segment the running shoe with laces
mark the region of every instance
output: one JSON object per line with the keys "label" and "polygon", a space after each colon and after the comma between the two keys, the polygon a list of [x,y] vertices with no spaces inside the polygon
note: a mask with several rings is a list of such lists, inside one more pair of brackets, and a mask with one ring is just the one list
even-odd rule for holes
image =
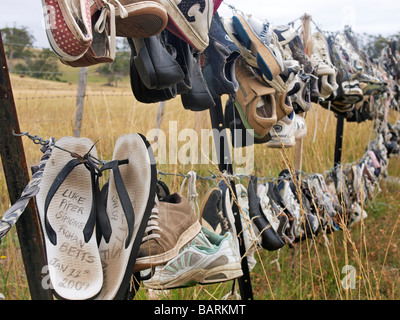
{"label": "running shoe with laces", "polygon": [[156,202],[151,214],[138,254],[134,271],[135,272],[146,269],[153,266],[163,264],[174,258],[179,252],[179,250],[197,235],[201,228],[201,226],[196,216],[187,199],[177,193],[166,196],[165,201],[159,201],[156,197]]}
{"label": "running shoe with laces", "polygon": [[271,43],[271,34],[272,30],[270,29],[268,21],[263,21],[251,15],[241,15],[239,14],[232,17],[232,24],[238,39],[243,45],[250,52],[257,62],[257,66],[261,71],[267,80],[271,81],[281,73],[284,69],[283,60],[279,50],[270,47]]}
{"label": "running shoe with laces", "polygon": [[272,148],[280,148],[284,147],[287,148],[294,147],[296,143],[296,139],[300,139],[306,136],[307,132],[307,128],[306,123],[303,117],[296,115],[293,110],[291,114],[285,117],[280,120],[275,124],[270,132],[271,138],[266,144],[267,147]]}
{"label": "running shoe with laces", "polygon": [[307,45],[307,50],[310,57],[310,61],[314,68],[317,68],[317,74],[320,79],[319,83],[321,87],[320,93],[322,98],[327,99],[334,97],[339,86],[336,80],[337,70],[333,64],[331,60],[329,50],[328,43],[323,34],[319,32],[315,32],[311,37]]}
{"label": "running shoe with laces", "polygon": [[169,289],[193,286],[197,284],[209,284],[231,280],[241,277],[243,273],[241,268],[240,257],[237,252],[232,234],[228,232],[221,236],[211,231],[204,227],[201,230],[192,241],[182,248],[177,256],[164,265],[160,266],[156,266],[150,279],[142,281],[145,287],[155,289]]}

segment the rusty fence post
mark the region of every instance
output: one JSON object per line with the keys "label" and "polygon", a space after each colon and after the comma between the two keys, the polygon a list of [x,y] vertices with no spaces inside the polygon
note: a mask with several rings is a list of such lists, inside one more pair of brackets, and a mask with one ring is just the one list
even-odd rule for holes
{"label": "rusty fence post", "polygon": [[[6,180],[10,201],[12,205],[20,196],[23,190],[28,183],[30,178],[21,137],[14,136],[13,132],[20,132],[19,124],[5,55],[1,31],[0,33],[0,155]],[[49,289],[44,289],[42,285],[42,269],[46,263],[42,238],[38,218],[36,206],[32,198],[28,205],[16,224],[17,232],[30,292],[32,300],[48,300],[52,299],[52,295]]]}

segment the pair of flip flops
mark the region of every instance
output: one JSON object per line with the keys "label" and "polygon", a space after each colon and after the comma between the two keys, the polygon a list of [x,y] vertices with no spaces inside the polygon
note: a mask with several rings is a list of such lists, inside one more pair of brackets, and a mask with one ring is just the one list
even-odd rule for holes
{"label": "pair of flip flops", "polygon": [[[115,145],[112,161],[107,162],[100,167],[95,146],[89,138],[64,137],[58,140],[44,169],[39,191],[36,198],[44,240],[50,281],[55,296],[60,299],[75,300],[102,299],[102,300],[123,299],[128,290],[140,244],[154,203],[156,188],[156,173],[155,160],[149,144],[143,136],[137,133],[120,136]],[[100,191],[99,176],[110,170],[108,181]]]}

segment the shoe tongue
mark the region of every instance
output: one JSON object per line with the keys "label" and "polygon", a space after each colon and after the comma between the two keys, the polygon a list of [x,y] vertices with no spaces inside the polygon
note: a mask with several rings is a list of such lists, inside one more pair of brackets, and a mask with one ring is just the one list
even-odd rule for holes
{"label": "shoe tongue", "polygon": [[191,244],[197,247],[204,247],[213,249],[214,247],[214,245],[209,241],[207,237],[203,232],[204,231],[200,231],[196,237],[192,240]]}
{"label": "shoe tongue", "polygon": [[248,16],[248,22],[256,35],[267,45],[269,45],[271,41],[271,39],[269,31],[269,24],[265,21],[259,19],[252,16]]}

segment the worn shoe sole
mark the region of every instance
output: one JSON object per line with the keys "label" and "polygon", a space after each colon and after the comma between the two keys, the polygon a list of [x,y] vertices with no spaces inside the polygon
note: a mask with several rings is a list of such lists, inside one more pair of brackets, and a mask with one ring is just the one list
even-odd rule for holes
{"label": "worn shoe sole", "polygon": [[289,148],[294,147],[296,144],[295,138],[293,137],[291,138],[280,138],[280,141],[278,138],[274,138],[267,142],[266,145],[269,148],[283,148],[281,147]]}
{"label": "worn shoe sole", "polygon": [[252,54],[256,57],[258,66],[267,79],[267,80],[271,81],[277,76],[281,73],[281,69],[272,51],[256,36],[247,22],[242,16],[238,15],[237,16],[233,16],[232,21],[234,27],[240,40],[244,43],[245,47],[252,52]]}
{"label": "worn shoe sole", "polygon": [[119,10],[116,10],[116,34],[118,37],[137,38],[148,38],[157,34],[164,30],[168,22],[168,15],[166,9],[159,3],[152,1],[142,1],[124,6],[128,13],[128,17],[122,19],[119,14]]}
{"label": "worn shoe sole", "polygon": [[163,282],[152,280],[142,282],[147,288],[156,289],[165,289],[182,288],[186,287],[191,286],[195,283],[202,284],[208,284],[227,281],[241,277],[243,274],[240,262],[237,262],[226,265],[220,266],[210,269],[197,269],[195,268],[179,276],[168,281]]}

